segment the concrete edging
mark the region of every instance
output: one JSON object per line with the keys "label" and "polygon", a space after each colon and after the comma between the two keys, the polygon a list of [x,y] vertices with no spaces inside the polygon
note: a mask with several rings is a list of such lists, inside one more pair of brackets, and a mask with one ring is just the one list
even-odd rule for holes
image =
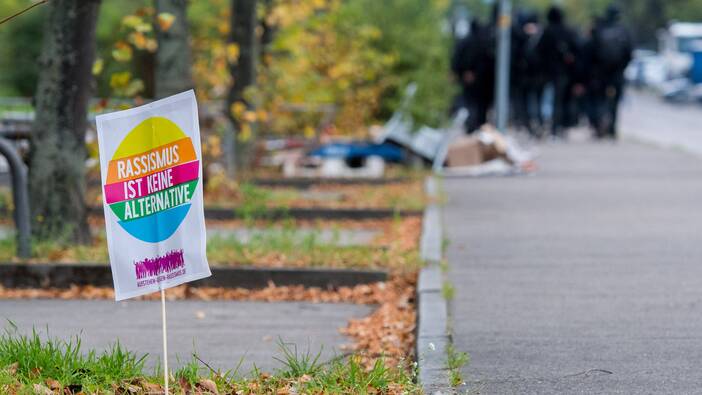
{"label": "concrete edging", "polygon": [[425,187],[427,195],[431,202],[424,211],[422,234],[420,245],[420,254],[427,265],[420,271],[417,288],[417,334],[416,351],[418,367],[418,379],[423,388],[425,394],[430,395],[451,392],[448,368],[447,348],[451,341],[448,331],[448,309],[447,302],[442,294],[443,278],[441,269],[443,234],[440,207],[436,201],[438,197],[438,181],[431,176],[426,179]]}
{"label": "concrete edging", "polygon": [[[387,272],[379,271],[344,269],[328,269],[237,267],[221,267],[211,266],[212,276],[189,284],[194,287],[214,287],[255,289],[267,287],[270,282],[280,286],[301,285],[307,287],[334,288],[373,283],[387,280]],[[0,263],[0,286],[7,288],[44,288],[48,287],[67,288],[73,285],[88,285],[108,287],[114,286],[109,264],[32,264]]]}

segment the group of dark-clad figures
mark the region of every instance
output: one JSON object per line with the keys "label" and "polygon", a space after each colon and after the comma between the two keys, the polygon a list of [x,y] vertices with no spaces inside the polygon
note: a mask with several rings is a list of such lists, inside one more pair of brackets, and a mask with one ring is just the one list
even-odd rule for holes
{"label": "group of dark-clad figures", "polygon": [[[604,15],[596,17],[587,33],[580,34],[566,23],[564,12],[555,6],[548,10],[545,24],[541,23],[536,12],[517,12],[511,31],[511,55],[510,72],[511,122],[516,128],[525,130],[536,139],[550,135],[553,139],[564,138],[568,128],[579,125],[581,118],[586,118],[596,138],[616,139],[617,110],[624,85],[624,70],[632,59],[633,45],[631,36],[620,20],[620,10],[614,5],[608,7]],[[482,24],[476,20],[471,21],[470,34],[457,43],[452,59],[452,70],[462,89],[454,108],[465,107],[470,111],[465,130],[470,134],[487,122],[487,114],[494,101],[497,28],[497,12],[495,8],[490,23]]]}

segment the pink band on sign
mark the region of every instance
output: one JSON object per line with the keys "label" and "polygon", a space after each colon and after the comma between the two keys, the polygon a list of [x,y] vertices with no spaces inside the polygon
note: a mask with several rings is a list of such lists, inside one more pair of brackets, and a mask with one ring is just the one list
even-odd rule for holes
{"label": "pink band on sign", "polygon": [[156,173],[139,178],[116,183],[110,184],[104,186],[104,194],[107,204],[143,197],[179,184],[197,179],[199,175],[199,161],[196,160],[160,171]]}

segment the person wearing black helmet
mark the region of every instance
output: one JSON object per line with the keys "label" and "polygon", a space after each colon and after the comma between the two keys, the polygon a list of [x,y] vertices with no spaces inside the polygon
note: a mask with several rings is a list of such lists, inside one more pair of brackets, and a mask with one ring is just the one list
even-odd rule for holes
{"label": "person wearing black helmet", "polygon": [[619,101],[622,95],[624,84],[624,71],[632,58],[633,46],[630,34],[620,21],[620,9],[614,5],[610,5],[607,9],[605,15],[593,30],[592,45],[593,57],[591,85],[590,89],[594,98],[594,113],[595,133],[598,138],[607,138],[616,139],[617,133],[616,127]]}

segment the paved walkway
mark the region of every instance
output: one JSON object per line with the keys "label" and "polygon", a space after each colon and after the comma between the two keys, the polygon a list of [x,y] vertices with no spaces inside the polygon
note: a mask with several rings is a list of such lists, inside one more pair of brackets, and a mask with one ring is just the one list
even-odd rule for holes
{"label": "paved walkway", "polygon": [[444,183],[449,197],[444,216],[447,235],[451,242],[446,255],[451,265],[450,276],[457,289],[452,306],[455,347],[469,352],[473,361],[464,371],[467,384],[461,390],[483,394],[701,393],[702,389],[702,222],[702,160],[688,154],[630,142],[616,143],[574,143],[541,146],[540,172],[528,177],[448,180]]}
{"label": "paved walkway", "polygon": [[[233,302],[217,301],[204,302],[194,301],[169,301],[167,306],[170,364],[176,368],[190,361],[193,350],[212,367],[228,370],[235,368],[244,357],[239,373],[245,374],[250,372],[254,364],[266,372],[281,366],[273,357],[282,357],[278,345],[279,338],[301,354],[309,351],[313,356],[322,351],[321,361],[327,360],[340,353],[339,346],[351,340],[339,334],[338,329],[345,326],[349,318],[367,316],[372,310],[372,306],[340,304]],[[80,334],[83,349],[106,349],[117,340],[129,350],[150,355],[149,366],[155,366],[162,353],[160,302],[132,301],[116,303],[112,301],[0,300],[0,320],[12,320],[22,333],[31,333],[33,327],[45,334],[48,327],[50,337],[64,339]]]}
{"label": "paved walkway", "polygon": [[702,107],[699,103],[677,104],[667,103],[652,93],[638,92],[630,88],[627,92],[626,98],[621,107],[621,123],[620,132],[626,138],[632,139],[661,146],[694,153],[702,156],[702,129],[700,125],[702,117]]}

